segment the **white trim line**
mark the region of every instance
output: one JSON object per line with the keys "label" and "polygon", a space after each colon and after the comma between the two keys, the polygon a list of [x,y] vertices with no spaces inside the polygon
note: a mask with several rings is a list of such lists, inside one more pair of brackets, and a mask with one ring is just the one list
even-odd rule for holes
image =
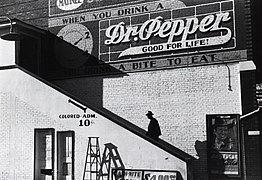
{"label": "white trim line", "polygon": [[240,64],[240,71],[257,70],[256,69],[256,67],[253,61],[241,61]]}
{"label": "white trim line", "polygon": [[260,106],[259,108],[247,114],[240,116],[240,119],[243,119],[256,113],[260,111]]}

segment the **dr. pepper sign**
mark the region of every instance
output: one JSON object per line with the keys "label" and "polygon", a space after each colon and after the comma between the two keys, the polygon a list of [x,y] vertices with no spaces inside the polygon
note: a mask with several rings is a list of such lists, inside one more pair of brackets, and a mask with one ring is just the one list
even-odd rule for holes
{"label": "dr. pepper sign", "polygon": [[[166,20],[161,16],[156,17],[158,18],[148,20],[140,26],[126,26],[125,22],[121,22],[116,25],[113,25],[106,29],[105,35],[109,39],[105,40],[105,45],[115,45],[121,43],[131,42],[131,40],[138,41],[149,41],[153,37],[157,37],[163,39],[167,39],[166,43],[153,44],[149,45],[131,47],[127,49],[119,55],[119,57],[133,55],[156,52],[170,51],[191,48],[210,46],[217,45],[222,45],[228,42],[232,38],[232,33],[230,29],[226,27],[221,27],[219,25],[229,21],[231,18],[228,12],[216,14],[206,16],[200,21],[195,17],[187,18],[184,20],[180,19],[176,20]],[[209,32],[219,32],[221,35],[216,36],[201,38],[197,38],[190,40],[189,37],[191,35],[195,35],[198,33],[207,33]],[[221,34],[223,30],[225,33]]]}
{"label": "dr. pepper sign", "polygon": [[128,16],[128,17],[105,21],[100,21],[100,39],[102,39],[100,46],[100,59],[107,61],[117,61],[131,58],[159,56],[169,55],[173,53],[180,54],[205,50],[205,51],[217,49],[227,49],[235,47],[234,16],[234,6],[233,1],[228,1],[224,2],[211,3],[213,8],[209,10],[206,8],[210,8],[210,4],[196,6],[171,10],[165,10],[144,14],[132,17]]}
{"label": "dr. pepper sign", "polygon": [[[83,32],[82,37],[92,37],[92,39],[78,38],[69,37],[70,43],[84,44],[80,40],[89,42],[85,44],[93,46],[93,50],[87,52],[105,62],[117,62],[161,57],[199,52],[206,52],[217,50],[223,50],[234,49],[236,46],[235,17],[234,0],[222,1],[192,6],[186,6],[182,1],[174,0],[168,0],[164,1],[153,1],[145,3],[138,3],[127,6],[120,5],[95,11],[89,11],[83,12],[83,9],[77,13],[61,16],[53,17],[49,19],[49,27],[51,31],[66,39],[68,34],[75,32],[74,29],[70,30],[70,26],[81,24],[87,28],[88,36]],[[99,24],[93,27],[92,24]],[[66,13],[68,11],[62,10]]]}

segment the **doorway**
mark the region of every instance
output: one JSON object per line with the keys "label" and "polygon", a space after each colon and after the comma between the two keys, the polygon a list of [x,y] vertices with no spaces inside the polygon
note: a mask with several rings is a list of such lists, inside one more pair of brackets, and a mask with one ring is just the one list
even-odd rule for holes
{"label": "doorway", "polygon": [[34,179],[39,180],[54,180],[54,129],[49,128],[51,129],[35,129],[34,150],[34,157],[35,155],[34,162]]}
{"label": "doorway", "polygon": [[57,132],[57,172],[58,180],[74,180],[74,148],[75,138],[74,131],[60,131],[62,132]]}

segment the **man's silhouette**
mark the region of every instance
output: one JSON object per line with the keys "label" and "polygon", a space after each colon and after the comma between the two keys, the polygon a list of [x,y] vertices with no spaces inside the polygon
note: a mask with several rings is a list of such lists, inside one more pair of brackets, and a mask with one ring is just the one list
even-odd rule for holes
{"label": "man's silhouette", "polygon": [[151,111],[147,111],[149,112],[145,115],[149,118],[147,119],[150,119],[150,122],[148,126],[148,131],[146,135],[150,137],[155,140],[159,140],[158,139],[161,134],[161,132],[159,124],[157,120],[153,117],[153,113]]}

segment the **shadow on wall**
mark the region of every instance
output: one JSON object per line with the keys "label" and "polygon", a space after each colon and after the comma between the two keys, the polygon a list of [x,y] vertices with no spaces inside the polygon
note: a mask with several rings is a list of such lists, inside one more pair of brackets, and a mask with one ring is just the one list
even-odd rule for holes
{"label": "shadow on wall", "polygon": [[[62,90],[66,92],[69,96],[90,108],[97,111],[102,115],[109,118],[119,125],[140,136],[177,157],[187,161],[186,159],[192,159],[193,157],[168,143],[162,140],[157,141],[151,137],[147,136],[145,130],[126,120],[107,109],[103,107],[103,83],[104,79],[109,78],[113,79],[116,78],[121,78],[128,75],[128,74],[120,70],[122,68],[101,61],[93,55],[83,51],[77,48],[73,45],[64,41],[51,33],[44,47],[49,47],[43,51],[47,56],[41,63],[41,77],[54,84]],[[108,84],[117,91],[120,87],[115,84]],[[114,103],[114,99],[110,100]]]}
{"label": "shadow on wall", "polygon": [[[46,80],[50,86],[55,85],[54,88],[73,99],[67,102],[77,106],[85,111],[85,107],[79,106],[82,104],[114,122],[133,133],[139,136],[169,153],[188,163],[190,162],[193,157],[183,151],[160,139],[157,141],[151,137],[147,136],[145,130],[126,120],[107,109],[103,108],[103,85],[104,79],[109,78],[113,79],[116,78],[121,78],[128,75],[114,64],[105,63],[101,61],[93,55],[76,48],[73,44],[67,43],[60,38],[50,33],[48,34],[50,35],[43,39],[41,46],[41,61],[39,61],[39,72],[37,73],[32,72],[27,68],[23,66],[22,67],[27,70]],[[114,89],[117,91],[120,87],[115,84],[108,84]],[[182,179],[182,175],[178,173],[178,179]],[[115,102],[113,98],[111,102]]]}
{"label": "shadow on wall", "polygon": [[43,49],[44,54],[48,54],[41,63],[41,74],[40,76],[56,85],[76,97],[79,98],[90,105],[98,108],[102,108],[103,104],[103,79],[108,77],[113,78],[120,78],[127,75],[127,74],[109,64],[99,60],[96,56],[96,50],[90,54],[87,52],[75,47],[74,45],[65,41],[53,34],[49,32],[48,38],[44,47],[48,47],[47,49]]}
{"label": "shadow on wall", "polygon": [[207,141],[198,141],[198,139],[195,143],[195,149],[197,153],[196,156],[198,156],[198,158],[196,158],[193,160],[194,174],[194,179],[197,180],[208,180],[208,178],[207,173],[208,175],[207,166]]}
{"label": "shadow on wall", "polygon": [[[223,171],[224,173],[226,170],[226,163],[222,153],[216,150],[212,149],[212,152],[208,152],[207,145],[207,141],[198,141],[198,139],[195,143],[195,148],[197,153],[198,159],[197,158],[193,159],[194,173],[194,179],[197,180],[210,180],[211,178],[209,173],[211,170],[214,174],[215,173],[212,179],[217,180],[221,179],[221,177],[223,177],[222,179],[229,178],[225,176],[227,175],[223,175]],[[217,176],[216,178],[216,173],[220,174],[220,176]],[[208,154],[210,154],[209,157],[210,158],[208,161]]]}

